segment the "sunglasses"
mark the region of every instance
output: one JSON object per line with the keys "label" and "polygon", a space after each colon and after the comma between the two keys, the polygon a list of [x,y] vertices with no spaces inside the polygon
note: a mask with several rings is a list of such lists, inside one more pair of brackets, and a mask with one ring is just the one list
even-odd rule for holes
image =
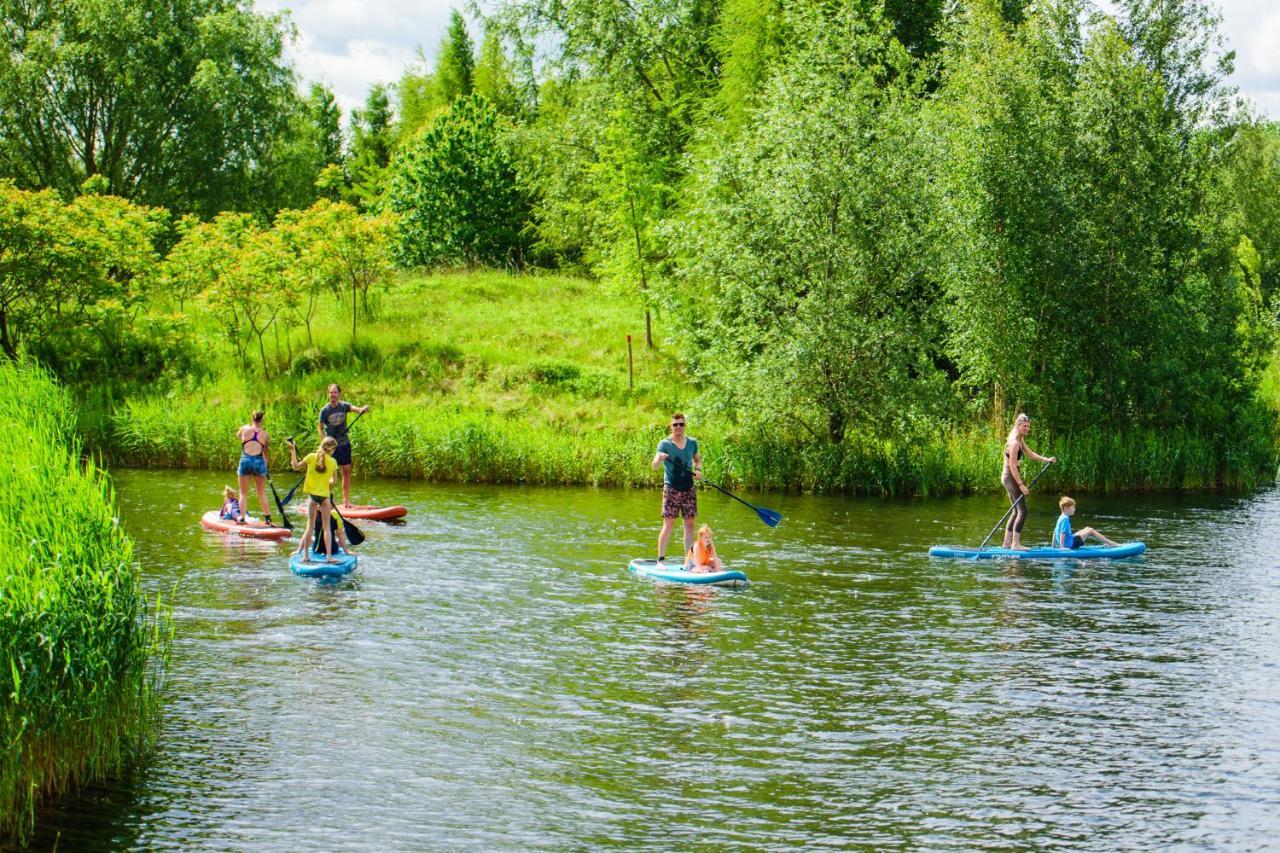
{"label": "sunglasses", "polygon": [[674,422],[670,425],[674,428],[677,427],[684,427],[686,424],[683,422]]}

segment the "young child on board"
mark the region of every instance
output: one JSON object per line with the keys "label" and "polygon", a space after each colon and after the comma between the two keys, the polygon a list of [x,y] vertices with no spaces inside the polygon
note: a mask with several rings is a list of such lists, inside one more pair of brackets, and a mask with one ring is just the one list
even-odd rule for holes
{"label": "young child on board", "polygon": [[1081,547],[1087,539],[1096,539],[1110,546],[1114,547],[1118,544],[1091,527],[1084,527],[1079,534],[1073,534],[1071,526],[1071,518],[1074,514],[1076,507],[1076,502],[1071,497],[1063,496],[1059,502],[1061,513],[1054,530],[1052,541],[1052,546],[1057,548],[1074,549]]}
{"label": "young child on board", "polygon": [[688,552],[685,562],[686,571],[699,572],[718,572],[723,571],[723,565],[716,551],[713,540],[713,532],[709,525],[703,524],[698,531],[695,542]]}
{"label": "young child on board", "polygon": [[220,511],[220,518],[224,520],[229,520],[243,523],[245,520],[242,514],[237,492],[230,486],[224,486],[224,502]]}

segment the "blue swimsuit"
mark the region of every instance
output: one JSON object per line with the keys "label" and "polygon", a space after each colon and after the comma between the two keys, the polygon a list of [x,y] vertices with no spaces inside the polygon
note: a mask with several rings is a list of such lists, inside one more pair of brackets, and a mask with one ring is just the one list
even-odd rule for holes
{"label": "blue swimsuit", "polygon": [[252,455],[246,452],[244,448],[251,442],[256,442],[260,443],[258,431],[255,429],[253,436],[248,440],[242,442],[242,455],[239,462],[237,473],[241,476],[267,476],[267,469],[264,456],[260,453],[256,455]]}

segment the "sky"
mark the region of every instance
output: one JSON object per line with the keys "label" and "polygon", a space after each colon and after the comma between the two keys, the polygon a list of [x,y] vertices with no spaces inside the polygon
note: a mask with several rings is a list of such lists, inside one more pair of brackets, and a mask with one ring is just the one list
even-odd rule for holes
{"label": "sky", "polygon": [[[363,102],[372,84],[398,81],[406,67],[418,61],[420,50],[432,57],[447,27],[451,8],[463,8],[461,0],[255,0],[256,9],[268,13],[288,9],[298,37],[287,53],[304,82],[321,82],[332,88],[346,116]],[[1236,50],[1236,71],[1231,81],[1261,114],[1280,121],[1280,3],[1275,0],[1218,0],[1227,47]],[[473,22],[472,35],[478,42],[480,33]]]}

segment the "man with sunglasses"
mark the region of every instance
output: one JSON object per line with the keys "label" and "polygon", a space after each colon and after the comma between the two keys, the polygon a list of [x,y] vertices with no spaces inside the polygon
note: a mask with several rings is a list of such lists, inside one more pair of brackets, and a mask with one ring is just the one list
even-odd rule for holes
{"label": "man with sunglasses", "polygon": [[683,517],[684,535],[684,555],[688,551],[695,539],[697,504],[694,480],[702,478],[702,463],[697,440],[686,435],[686,416],[678,412],[671,417],[670,436],[660,442],[650,467],[656,470],[661,463],[664,467],[664,483],[662,501],[662,513],[663,523],[658,542],[658,561],[664,561],[676,518]]}

